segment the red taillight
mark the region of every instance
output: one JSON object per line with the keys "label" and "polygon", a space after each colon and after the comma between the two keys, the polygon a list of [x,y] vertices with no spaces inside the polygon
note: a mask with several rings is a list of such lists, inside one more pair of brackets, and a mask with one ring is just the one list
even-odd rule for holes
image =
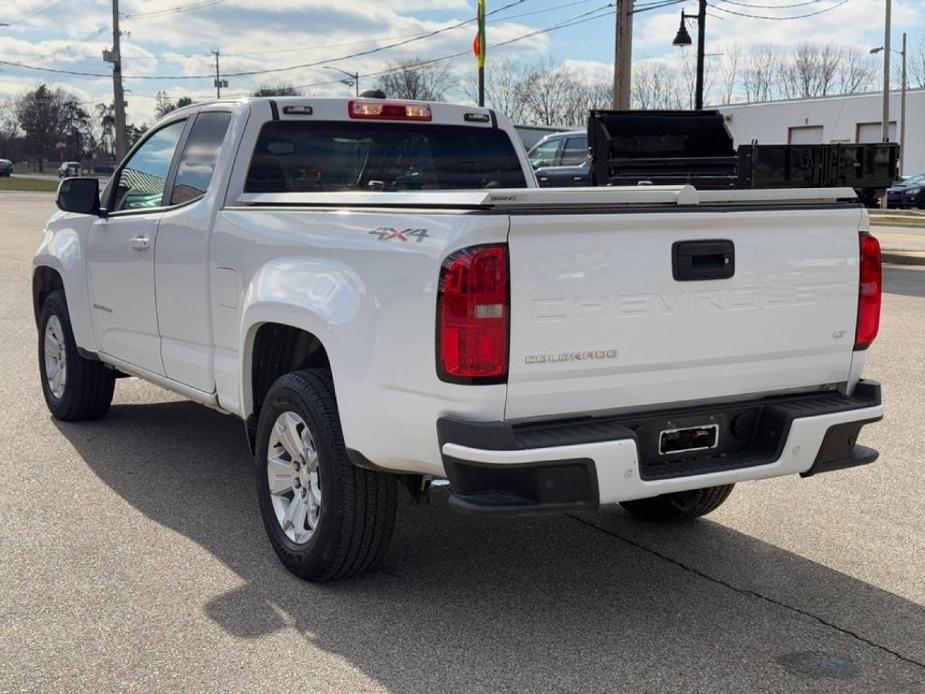
{"label": "red taillight", "polygon": [[878,334],[880,318],[882,289],[882,276],[880,244],[876,238],[868,234],[862,234],[860,240],[859,301],[855,346],[856,350],[866,349],[874,340]]}
{"label": "red taillight", "polygon": [[375,100],[351,100],[348,105],[348,114],[351,118],[360,119],[397,120],[432,121],[432,114],[430,106],[422,104],[390,102]]}
{"label": "red taillight", "polygon": [[448,257],[443,263],[439,283],[437,313],[437,344],[438,374],[441,380],[458,383],[503,383],[507,378],[509,318],[508,266],[506,245],[485,245],[464,249]]}

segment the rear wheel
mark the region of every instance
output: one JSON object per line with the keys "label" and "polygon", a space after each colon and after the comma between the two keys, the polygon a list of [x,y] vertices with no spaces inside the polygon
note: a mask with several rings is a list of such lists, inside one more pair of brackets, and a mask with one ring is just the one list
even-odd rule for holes
{"label": "rear wheel", "polygon": [[707,514],[718,508],[729,496],[734,486],[730,484],[721,486],[671,493],[651,498],[628,501],[620,504],[632,515],[643,520],[653,522],[666,522],[690,520]]}
{"label": "rear wheel", "polygon": [[64,293],[57,289],[47,297],[43,305],[39,324],[38,355],[43,392],[48,408],[56,419],[68,421],[92,420],[102,417],[108,410],[113,396],[115,376],[114,372],[98,361],[83,358],[78,352],[73,335]]}
{"label": "rear wheel", "polygon": [[355,467],[348,458],[343,440],[332,381],[326,371],[304,370],[281,376],[269,390],[261,409],[258,425],[256,451],[258,495],[263,522],[272,545],[283,564],[293,573],[307,580],[324,581],[349,577],[368,570],[383,559],[393,532],[397,502],[397,487],[395,476]]}

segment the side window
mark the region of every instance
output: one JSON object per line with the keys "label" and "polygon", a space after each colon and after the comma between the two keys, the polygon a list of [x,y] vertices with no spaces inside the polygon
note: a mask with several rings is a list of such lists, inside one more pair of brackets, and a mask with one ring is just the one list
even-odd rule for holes
{"label": "side window", "polygon": [[579,137],[570,137],[566,139],[561,161],[561,165],[566,166],[576,166],[582,164],[588,156],[588,147],[587,136],[581,136]]}
{"label": "side window", "polygon": [[169,204],[174,205],[188,202],[204,195],[208,189],[228,126],[230,122],[231,114],[226,112],[205,112],[199,114],[192,128],[180,160],[171,193]]}
{"label": "side window", "polygon": [[560,139],[551,139],[536,146],[529,154],[529,158],[534,169],[554,165],[556,157],[561,141]]}
{"label": "side window", "polygon": [[187,122],[183,120],[168,125],[151,135],[129,159],[119,173],[115,186],[114,211],[142,209],[161,206],[168,175],[178,141]]}

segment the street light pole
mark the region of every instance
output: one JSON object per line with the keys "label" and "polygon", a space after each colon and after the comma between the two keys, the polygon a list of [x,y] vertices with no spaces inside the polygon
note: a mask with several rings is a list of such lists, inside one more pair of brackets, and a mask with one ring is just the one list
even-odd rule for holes
{"label": "street light pole", "polygon": [[683,47],[691,45],[692,41],[685,24],[686,19],[695,19],[698,24],[698,40],[696,70],[695,101],[695,110],[703,110],[704,104],[704,73],[705,51],[705,29],[707,0],[699,0],[699,9],[696,15],[687,14],[683,10],[679,29],[672,45]]}
{"label": "street light pole", "polygon": [[695,110],[703,110],[704,104],[704,73],[705,51],[705,29],[707,0],[699,0],[698,21],[699,26],[698,33],[698,37],[696,77]]}
{"label": "street light pole", "polygon": [[[334,70],[350,78],[351,81],[355,87],[355,94],[358,98],[359,94],[359,72],[352,73],[333,66],[324,66],[325,70],[326,69]],[[344,84],[349,84],[347,81],[343,81]]]}

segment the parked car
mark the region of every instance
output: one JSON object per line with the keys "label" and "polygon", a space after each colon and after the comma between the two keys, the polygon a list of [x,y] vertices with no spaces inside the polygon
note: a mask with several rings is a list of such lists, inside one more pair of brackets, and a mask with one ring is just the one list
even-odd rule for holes
{"label": "parked car", "polygon": [[72,161],[65,161],[58,167],[57,174],[59,178],[62,178],[79,176],[81,171],[81,166],[80,162]]}
{"label": "parked car", "polygon": [[538,184],[542,187],[570,187],[591,185],[591,166],[588,148],[588,140],[586,131],[568,131],[547,135],[529,151],[528,156],[534,169]]}
{"label": "parked car", "polygon": [[592,168],[590,159],[586,159],[582,163],[576,166],[556,166],[542,167],[534,171],[539,187],[584,187],[592,185]]}
{"label": "parked car", "polygon": [[925,209],[925,174],[918,174],[906,177],[887,190],[887,200],[889,208],[912,208]]}
{"label": "parked car", "polygon": [[260,514],[271,544],[284,566],[307,580],[328,580],[362,573],[383,558],[394,526],[399,488],[420,499],[434,479],[449,479],[451,507],[472,514],[558,513],[619,503],[642,520],[689,521],[724,504],[735,483],[787,475],[806,476],[874,462],[878,453],[857,443],[860,428],[883,417],[879,384],[861,378],[865,355],[878,330],[881,295],[880,252],[852,189],[698,190],[689,185],[537,190],[525,150],[507,117],[473,106],[371,99],[281,97],[193,105],[170,113],[145,134],[100,193],[98,178],[64,180],[34,260],[32,281],[41,384],[48,409],[60,420],[91,420],[107,413],[117,375],[140,377],[240,419],[254,459]]}
{"label": "parked car", "polygon": [[546,136],[528,151],[528,157],[534,169],[555,166],[570,166],[580,164],[588,155],[588,141],[586,131],[578,130],[574,131],[558,132]]}
{"label": "parked car", "polygon": [[6,177],[10,177],[13,172],[13,165],[12,161],[5,159],[0,159],[0,176]]}

